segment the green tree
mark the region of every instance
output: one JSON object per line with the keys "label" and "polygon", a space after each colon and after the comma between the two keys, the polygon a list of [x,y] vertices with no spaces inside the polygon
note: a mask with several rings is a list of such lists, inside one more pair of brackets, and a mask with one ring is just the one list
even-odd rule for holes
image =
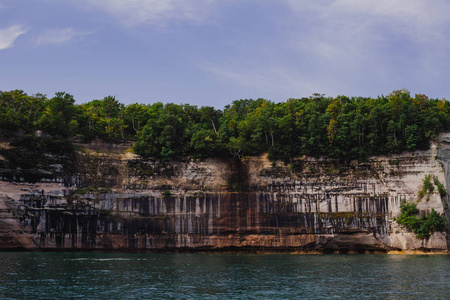
{"label": "green tree", "polygon": [[445,231],[446,227],[446,221],[445,217],[439,214],[433,209],[431,211],[428,215],[420,215],[415,203],[408,203],[404,200],[400,206],[401,212],[400,216],[396,219],[397,223],[404,225],[405,227],[414,232],[417,238],[423,239],[428,238],[435,232],[440,232]]}
{"label": "green tree", "polygon": [[64,92],[57,92],[54,97],[45,101],[45,110],[37,122],[38,127],[44,131],[54,136],[66,138],[74,134],[77,130],[78,122],[76,122],[75,117],[78,110],[74,105],[75,101],[72,95]]}
{"label": "green tree", "polygon": [[171,103],[168,103],[162,107],[157,104],[156,107],[151,107],[150,109],[152,116],[144,127],[134,146],[134,151],[142,156],[159,158],[166,161],[181,157],[187,154],[187,148],[189,145],[190,137],[187,137],[185,133],[188,120],[185,108],[179,105]]}
{"label": "green tree", "polygon": [[46,96],[41,94],[30,96],[20,90],[16,90],[8,92],[0,92],[0,136],[13,136],[20,130],[29,133],[37,129],[35,124],[42,113],[46,99]]}
{"label": "green tree", "polygon": [[80,132],[86,139],[101,138],[106,141],[113,141],[125,137],[125,130],[127,126],[125,123],[125,106],[122,104],[112,96],[108,96],[101,100],[93,100],[85,104],[81,105],[83,125],[83,128]]}
{"label": "green tree", "polygon": [[135,103],[136,104],[131,104],[126,106],[124,110],[125,118],[125,123],[128,130],[128,136],[133,137],[137,135],[142,129],[145,125],[149,117],[148,112],[149,108],[147,105]]}

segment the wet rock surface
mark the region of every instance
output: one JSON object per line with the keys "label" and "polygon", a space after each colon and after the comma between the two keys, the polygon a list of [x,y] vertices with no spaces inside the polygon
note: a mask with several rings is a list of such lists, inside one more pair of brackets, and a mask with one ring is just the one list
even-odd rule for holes
{"label": "wet rock surface", "polygon": [[[343,163],[307,158],[300,159],[295,167],[279,162],[272,164],[265,156],[246,158],[239,167],[241,173],[236,176],[236,162],[213,160],[191,160],[169,163],[141,159],[129,153],[84,151],[77,154],[77,170],[68,177],[32,182],[0,180],[0,248],[6,250],[160,251],[270,251],[338,253],[431,252],[444,253],[448,251],[447,233],[434,233],[430,238],[422,240],[392,220],[398,213],[402,199],[416,202],[419,210],[426,213],[434,209],[440,213],[448,213],[448,196],[441,197],[437,192],[430,194],[426,200],[418,201],[417,195],[425,175],[432,174],[448,187],[449,179],[450,144],[443,142],[430,150],[389,157],[374,157],[363,163],[353,162]],[[245,185],[236,183],[236,179],[245,175]]]}

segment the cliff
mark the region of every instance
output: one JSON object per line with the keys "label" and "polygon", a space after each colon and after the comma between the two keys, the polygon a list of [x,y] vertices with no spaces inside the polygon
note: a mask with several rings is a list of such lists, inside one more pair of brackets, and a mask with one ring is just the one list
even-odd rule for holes
{"label": "cliff", "polygon": [[[77,154],[69,159],[73,168],[69,170],[58,160],[49,163],[50,169],[0,169],[0,250],[150,251],[277,251],[319,253],[415,253],[419,252],[448,253],[449,245],[448,232],[436,232],[426,239],[417,239],[414,234],[395,222],[394,218],[400,213],[400,204],[403,199],[417,203],[417,209],[426,214],[433,209],[448,216],[449,195],[442,196],[435,190],[420,201],[418,195],[426,175],[432,175],[447,187],[450,183],[450,134],[441,134],[439,143],[433,144],[430,150],[385,157],[372,157],[366,162],[339,163],[322,159],[302,158],[289,165],[279,162],[271,163],[266,156],[246,158],[242,160],[196,159],[167,163],[142,159],[126,151],[129,145],[77,144]],[[10,147],[6,142],[1,147]]]}

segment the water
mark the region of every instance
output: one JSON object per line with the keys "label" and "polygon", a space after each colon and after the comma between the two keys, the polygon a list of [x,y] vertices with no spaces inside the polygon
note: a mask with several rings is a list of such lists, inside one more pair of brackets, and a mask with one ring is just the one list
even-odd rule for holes
{"label": "water", "polygon": [[448,299],[450,295],[450,256],[370,255],[351,255],[227,254],[125,254],[69,253],[0,253],[0,299],[64,299],[77,298],[90,299],[94,298],[109,299],[270,299],[326,299],[335,298],[350,299]]}

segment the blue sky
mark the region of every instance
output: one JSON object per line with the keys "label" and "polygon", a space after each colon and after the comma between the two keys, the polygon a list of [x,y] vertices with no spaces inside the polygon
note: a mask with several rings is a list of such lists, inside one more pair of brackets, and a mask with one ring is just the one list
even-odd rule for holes
{"label": "blue sky", "polygon": [[43,93],[51,97],[55,92],[64,91],[73,94],[78,104],[112,95],[122,103],[152,103],[156,101],[208,105],[220,108],[236,99],[259,98],[281,101],[291,98],[307,97],[314,93],[320,93],[330,96],[342,95],[375,97],[402,88],[436,98],[449,98],[450,86],[447,74],[450,69],[450,0],[326,0],[320,1],[282,0],[25,0],[0,0],[0,90],[22,89],[29,94]]}

